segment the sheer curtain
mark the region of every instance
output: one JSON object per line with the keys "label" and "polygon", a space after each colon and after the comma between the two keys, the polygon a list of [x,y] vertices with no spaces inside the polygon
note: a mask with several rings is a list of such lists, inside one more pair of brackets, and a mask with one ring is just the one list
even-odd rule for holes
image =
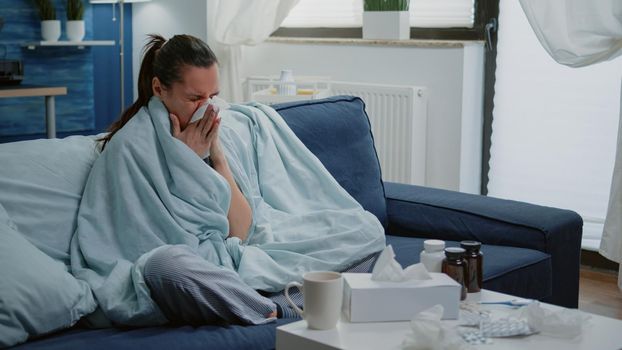
{"label": "sheer curtain", "polygon": [[269,37],[271,33],[279,27],[291,9],[297,4],[299,0],[210,0],[208,12],[208,36],[214,40],[212,43],[219,59],[220,63],[221,96],[225,99],[232,102],[241,102],[243,97],[240,71],[243,45],[257,45]]}
{"label": "sheer curtain", "polygon": [[[618,56],[622,55],[622,0],[549,0],[545,1],[537,0],[520,0],[521,4],[535,33],[546,50],[557,62],[573,67],[580,67],[594,64],[613,59]],[[618,286],[622,290],[622,131],[622,107],[618,104],[620,116],[618,131],[617,154],[613,173],[607,213],[599,252],[609,259],[620,263]],[[622,82],[621,76],[616,77]],[[619,58],[617,64],[622,64]],[[622,103],[622,93],[619,101]]]}

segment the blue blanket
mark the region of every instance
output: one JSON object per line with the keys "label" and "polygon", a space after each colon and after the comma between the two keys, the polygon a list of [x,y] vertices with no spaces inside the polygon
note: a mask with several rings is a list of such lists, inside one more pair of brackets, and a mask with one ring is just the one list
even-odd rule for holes
{"label": "blue blanket", "polygon": [[220,139],[237,184],[249,202],[253,212],[253,222],[245,241],[228,237],[227,211],[230,203],[230,188],[225,180],[182,142],[171,135],[167,110],[158,98],[154,96],[147,107],[140,110],[112,139],[94,165],[87,182],[80,206],[77,227],[71,243],[71,261],[73,275],[89,283],[106,318],[118,324],[137,325],[163,324],[166,320],[152,298],[142,276],[143,263],[160,247],[178,244],[189,246],[202,257],[224,268],[237,271],[243,281],[255,289],[274,292],[283,289],[286,283],[300,279],[303,273],[313,270],[342,270],[363,258],[384,248],[385,244],[383,229],[376,217],[362,208],[333,178],[314,155],[303,145],[274,110],[264,105],[235,105],[223,112]]}

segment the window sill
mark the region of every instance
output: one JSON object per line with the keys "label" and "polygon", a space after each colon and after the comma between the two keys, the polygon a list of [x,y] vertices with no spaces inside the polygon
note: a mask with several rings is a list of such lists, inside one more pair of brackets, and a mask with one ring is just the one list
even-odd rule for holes
{"label": "window sill", "polygon": [[440,40],[420,39],[398,40],[375,40],[356,38],[322,38],[300,37],[282,37],[274,36],[267,39],[266,42],[271,43],[300,44],[320,44],[351,45],[374,46],[418,47],[425,48],[463,48],[468,43],[483,43],[483,41],[463,40]]}

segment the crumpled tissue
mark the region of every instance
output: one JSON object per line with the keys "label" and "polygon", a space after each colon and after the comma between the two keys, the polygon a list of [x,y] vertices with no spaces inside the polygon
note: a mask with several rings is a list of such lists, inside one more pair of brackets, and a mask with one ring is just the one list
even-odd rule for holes
{"label": "crumpled tissue", "polygon": [[372,271],[371,279],[377,281],[386,281],[399,282],[409,280],[428,280],[432,278],[423,264],[419,263],[411,265],[404,269],[402,267],[395,259],[395,254],[391,245],[388,245],[380,254]]}
{"label": "crumpled tissue", "polygon": [[554,311],[548,310],[541,307],[539,302],[535,302],[528,305],[521,310],[519,318],[526,319],[529,326],[533,331],[538,332],[543,335],[566,338],[573,338],[580,335],[585,327],[589,325],[590,315],[574,309],[562,309]]}
{"label": "crumpled tissue", "polygon": [[402,348],[409,350],[457,350],[466,348],[467,344],[463,342],[456,330],[452,328],[443,325],[441,318],[444,312],[442,305],[436,305],[419,313],[414,316],[410,323],[412,333],[407,334],[402,343]]}

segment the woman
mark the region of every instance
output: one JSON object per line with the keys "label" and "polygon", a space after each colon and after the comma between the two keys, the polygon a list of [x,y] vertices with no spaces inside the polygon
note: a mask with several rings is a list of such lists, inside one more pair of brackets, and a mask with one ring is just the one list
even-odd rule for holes
{"label": "woman", "polygon": [[173,136],[181,140],[200,156],[209,153],[212,167],[226,179],[232,190],[232,199],[228,217],[230,228],[230,235],[244,240],[252,220],[252,215],[250,207],[234,180],[218,139],[220,120],[218,116],[218,108],[210,104],[205,113],[205,117],[190,124],[193,113],[201,106],[219,93],[218,65],[217,58],[208,46],[199,39],[188,35],[177,35],[167,41],[159,35],[150,35],[150,40],[145,47],[145,53],[140,69],[138,87],[138,98],[109,129],[110,133],[102,139],[104,148],[117,131],[123,127],[141,108],[146,106],[153,95],[158,96],[169,112]]}
{"label": "woman", "polygon": [[[152,34],[145,48],[139,75],[138,98],[109,129],[110,133],[103,138],[103,150],[113,138],[141,109],[147,106],[153,95],[159,97],[169,113],[172,134],[201,157],[209,151],[209,165],[225,179],[231,190],[231,199],[227,217],[229,224],[229,235],[244,241],[252,221],[252,213],[248,202],[236,184],[219,141],[220,120],[217,107],[209,105],[202,119],[191,123],[192,117],[196,110],[219,93],[218,62],[214,54],[203,41],[188,35],[177,35],[168,40]],[[217,267],[182,246],[176,245],[159,251],[148,259],[144,268],[144,277],[152,297],[169,321],[176,323],[203,324],[223,321],[235,323],[263,323],[277,316],[276,305],[269,299],[263,297],[242,282],[233,271]]]}
{"label": "woman", "polygon": [[[207,108],[202,120],[192,122],[192,116],[202,104],[218,93],[218,67],[216,59],[205,43],[191,36],[179,35],[167,41],[158,36],[151,36],[140,71],[138,100],[112,127],[103,151],[93,164],[81,201],[76,230],[71,243],[71,262],[73,275],[88,282],[105,316],[116,323],[135,325],[161,324],[168,321],[196,324],[219,322],[259,324],[272,321],[275,316],[289,316],[291,310],[275,295],[276,304],[256,292],[279,293],[291,281],[298,280],[307,271],[343,271],[385,248],[384,230],[379,221],[344,190],[320,162],[300,141],[277,112],[264,105],[234,105],[227,112],[227,127],[221,127],[217,109]],[[208,151],[210,155],[207,165],[202,158]]]}

